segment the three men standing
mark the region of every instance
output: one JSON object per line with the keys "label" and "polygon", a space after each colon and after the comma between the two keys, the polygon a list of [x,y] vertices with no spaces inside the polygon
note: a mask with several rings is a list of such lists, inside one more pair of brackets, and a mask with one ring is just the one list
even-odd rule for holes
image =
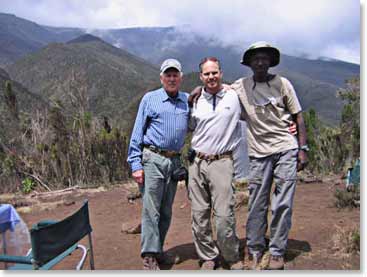
{"label": "three men standing", "polygon": [[[189,194],[192,206],[192,231],[197,252],[203,262],[203,269],[214,269],[215,262],[220,252],[233,269],[240,269],[244,265],[239,260],[239,243],[235,229],[234,206],[234,194],[232,186],[233,170],[232,152],[238,142],[240,131],[237,125],[241,115],[241,104],[244,112],[242,116],[247,122],[247,137],[250,161],[249,176],[249,187],[250,195],[246,228],[247,246],[255,267],[260,261],[265,249],[265,235],[268,226],[267,215],[272,184],[274,180],[275,187],[271,203],[270,243],[269,248],[271,256],[269,269],[281,269],[284,265],[284,257],[290,228],[297,170],[303,169],[307,162],[306,132],[299,102],[292,85],[286,78],[268,73],[269,68],[278,65],[280,57],[279,50],[264,42],[254,43],[244,54],[242,63],[252,69],[253,76],[240,79],[225,91],[221,84],[222,74],[219,61],[214,58],[206,58],[200,65],[200,78],[205,86],[198,101],[191,114],[190,127],[193,131],[192,147],[196,152],[195,158],[189,169]],[[177,60],[168,59],[161,66],[161,81],[163,88],[146,94],[141,101],[130,144],[128,158],[134,178],[143,189],[142,236],[142,255],[145,269],[159,269],[158,261],[163,251],[163,243],[170,224],[173,200],[176,192],[177,181],[173,177],[173,172],[181,166],[179,152],[183,146],[188,126],[189,110],[187,101],[188,95],[178,90],[182,79],[181,66]],[[215,220],[218,248],[214,243],[212,235],[210,218],[212,209]],[[288,131],[292,121],[297,121],[298,138]]]}

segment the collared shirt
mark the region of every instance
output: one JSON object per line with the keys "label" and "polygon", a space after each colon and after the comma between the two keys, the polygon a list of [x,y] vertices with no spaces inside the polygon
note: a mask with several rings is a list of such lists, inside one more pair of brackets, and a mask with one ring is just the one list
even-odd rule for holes
{"label": "collared shirt", "polygon": [[221,91],[214,96],[202,90],[202,93],[197,103],[191,110],[190,127],[193,131],[193,134],[191,146],[195,151],[207,154],[221,154],[229,151],[233,151],[239,142],[240,138],[241,130],[239,126],[239,121],[241,113],[241,106],[237,95],[234,90],[228,90],[227,92]]}
{"label": "collared shirt", "polygon": [[285,151],[298,148],[298,144],[297,137],[289,133],[289,126],[292,120],[292,115],[299,113],[302,110],[294,89],[291,83],[285,78],[276,75],[273,79],[268,82],[261,83],[257,82],[255,87],[254,81],[252,77],[242,78],[233,83],[231,86],[237,93],[245,112],[245,119],[247,123],[247,136],[249,155],[258,158],[264,157]]}
{"label": "collared shirt", "polygon": [[188,127],[189,109],[187,100],[189,95],[183,92],[179,92],[176,98],[169,97],[164,88],[146,93],[141,101],[132,134],[128,151],[128,158],[127,160],[130,165],[133,172],[143,168],[141,160],[143,145],[152,145],[161,149],[179,152],[183,146]]}

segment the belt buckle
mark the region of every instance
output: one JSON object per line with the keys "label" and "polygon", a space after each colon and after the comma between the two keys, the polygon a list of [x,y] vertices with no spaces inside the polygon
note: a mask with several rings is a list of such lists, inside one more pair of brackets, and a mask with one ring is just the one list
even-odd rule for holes
{"label": "belt buckle", "polygon": [[211,155],[207,155],[203,153],[200,152],[198,156],[199,158],[206,161],[210,161],[211,159]]}
{"label": "belt buckle", "polygon": [[203,153],[202,152],[198,152],[198,153],[197,155],[199,159],[203,160],[207,160],[207,156]]}
{"label": "belt buckle", "polygon": [[170,151],[171,158],[172,157],[181,155],[180,154],[180,153],[175,151]]}
{"label": "belt buckle", "polygon": [[169,150],[165,151],[162,151],[162,154],[166,156],[168,158],[174,157],[173,156],[173,151],[167,151]]}

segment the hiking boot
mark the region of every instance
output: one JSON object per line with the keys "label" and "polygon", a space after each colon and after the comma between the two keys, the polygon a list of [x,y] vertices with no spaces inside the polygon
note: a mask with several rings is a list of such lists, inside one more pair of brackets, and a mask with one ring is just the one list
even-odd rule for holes
{"label": "hiking boot", "polygon": [[239,261],[235,262],[231,262],[233,263],[229,262],[228,264],[230,268],[230,270],[244,270],[244,263],[242,261]]}
{"label": "hiking boot", "polygon": [[156,259],[153,255],[147,255],[143,257],[143,270],[160,270],[158,263]]}
{"label": "hiking boot", "polygon": [[260,265],[262,260],[263,254],[261,251],[260,253],[256,253],[252,254],[249,255],[249,260],[252,261],[251,269],[254,270],[258,270],[260,269]]}
{"label": "hiking boot", "polygon": [[173,264],[177,264],[181,262],[181,260],[179,256],[175,254],[166,252],[164,252],[157,255],[157,260],[159,264],[168,265]]}
{"label": "hiking boot", "polygon": [[206,260],[208,261],[204,261],[201,266],[201,270],[214,270],[215,266],[216,265],[214,260]]}
{"label": "hiking boot", "polygon": [[283,270],[284,268],[284,257],[279,255],[275,256],[276,255],[271,255],[268,268],[270,270]]}

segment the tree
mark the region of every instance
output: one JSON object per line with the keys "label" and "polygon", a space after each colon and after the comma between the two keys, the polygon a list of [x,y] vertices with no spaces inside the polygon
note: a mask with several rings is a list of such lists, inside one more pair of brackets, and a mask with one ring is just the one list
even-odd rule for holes
{"label": "tree", "polygon": [[337,91],[337,95],[342,98],[345,102],[342,112],[341,124],[337,127],[329,127],[322,123],[317,116],[316,111],[312,109],[304,113],[305,123],[307,131],[307,140],[311,150],[308,155],[309,159],[309,169],[314,172],[322,173],[346,171],[360,155],[360,94],[359,77],[346,80],[346,88]]}
{"label": "tree", "polygon": [[11,83],[8,79],[5,83],[5,85],[4,96],[6,105],[8,108],[10,112],[10,114],[14,119],[18,120],[19,118],[17,102],[17,99],[15,94],[13,91]]}
{"label": "tree", "polygon": [[342,137],[341,136],[342,144],[346,146],[348,151],[346,159],[351,162],[355,161],[360,155],[360,77],[356,77],[350,79],[346,81],[346,88],[338,90],[338,95],[342,100],[346,101],[342,112],[341,125],[340,125]]}

